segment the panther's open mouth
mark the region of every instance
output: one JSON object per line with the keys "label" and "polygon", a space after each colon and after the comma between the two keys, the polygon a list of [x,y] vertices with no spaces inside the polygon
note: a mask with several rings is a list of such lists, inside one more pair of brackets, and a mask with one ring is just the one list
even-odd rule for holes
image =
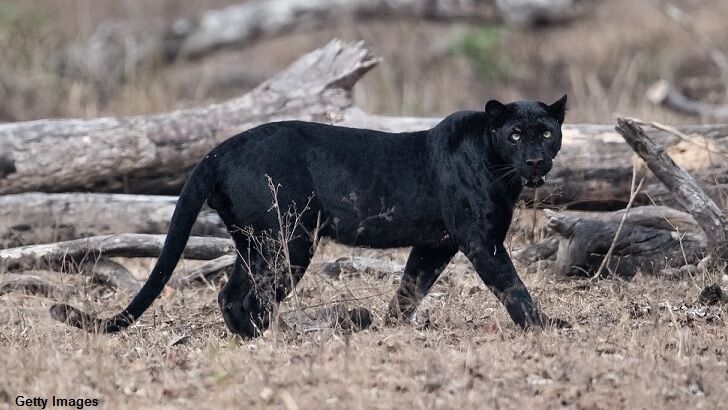
{"label": "panther's open mouth", "polygon": [[546,178],[545,176],[534,176],[530,178],[521,177],[521,182],[523,186],[530,187],[532,188],[539,187],[545,184]]}

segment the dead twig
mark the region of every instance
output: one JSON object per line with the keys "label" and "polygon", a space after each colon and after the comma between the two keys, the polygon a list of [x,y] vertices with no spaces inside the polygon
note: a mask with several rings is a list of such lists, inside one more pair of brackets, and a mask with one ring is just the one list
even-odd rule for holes
{"label": "dead twig", "polygon": [[[695,139],[700,136],[689,136],[674,127],[653,121],[644,121],[640,119],[632,117],[625,117],[625,118],[642,127],[647,126],[664,131],[700,148],[704,149],[710,153],[716,154],[724,158],[728,159],[728,150],[722,149],[719,147],[712,147],[707,143],[703,143]],[[705,141],[704,137],[701,138]]]}
{"label": "dead twig", "polygon": [[641,189],[644,181],[644,177],[641,179],[635,190],[635,185],[637,174],[637,165],[635,160],[633,164],[633,171],[631,187],[631,193],[630,198],[623,215],[607,253],[593,278],[599,278],[605,268],[609,263],[622,230],[630,208],[631,208],[635,198]]}

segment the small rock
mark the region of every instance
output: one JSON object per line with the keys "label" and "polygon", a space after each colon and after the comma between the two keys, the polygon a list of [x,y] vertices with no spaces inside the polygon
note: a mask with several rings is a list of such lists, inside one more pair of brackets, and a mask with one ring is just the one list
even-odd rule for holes
{"label": "small rock", "polygon": [[260,393],[260,397],[266,404],[270,404],[273,400],[274,396],[274,391],[269,387],[265,387]]}
{"label": "small rock", "polygon": [[613,345],[605,343],[601,343],[603,344],[598,345],[596,349],[597,353],[604,354],[614,354],[616,351],[616,347]]}
{"label": "small rock", "polygon": [[319,320],[326,322],[329,327],[339,326],[344,330],[360,331],[369,327],[372,322],[371,314],[368,309],[361,307],[354,308],[349,310],[342,304],[338,304],[321,309],[315,313],[315,317]]}
{"label": "small rock", "polygon": [[554,381],[549,378],[543,377],[535,374],[531,374],[527,376],[527,380],[528,384],[535,386],[549,385],[553,383],[553,382]]}
{"label": "small rock", "polygon": [[486,322],[482,327],[484,333],[488,335],[494,335],[499,333],[500,332],[500,328],[498,326],[495,322]]}
{"label": "small rock", "polygon": [[356,330],[363,330],[367,328],[371,325],[372,321],[371,314],[368,309],[360,307],[352,309],[348,311],[350,321],[354,326]]}
{"label": "small rock", "polygon": [[341,263],[346,261],[346,258],[342,257],[333,262],[323,264],[319,272],[333,278],[338,278],[342,271]]}
{"label": "small rock", "polygon": [[705,287],[700,293],[699,298],[700,303],[708,305],[713,305],[726,302],[726,296],[720,286],[716,284],[714,284]]}
{"label": "small rock", "polygon": [[424,384],[423,388],[426,392],[431,393],[436,391],[442,388],[443,384],[439,381],[429,381]]}
{"label": "small rock", "polygon": [[696,397],[700,397],[704,396],[704,391],[703,384],[701,378],[697,374],[691,373],[688,377],[688,389],[691,394]]}

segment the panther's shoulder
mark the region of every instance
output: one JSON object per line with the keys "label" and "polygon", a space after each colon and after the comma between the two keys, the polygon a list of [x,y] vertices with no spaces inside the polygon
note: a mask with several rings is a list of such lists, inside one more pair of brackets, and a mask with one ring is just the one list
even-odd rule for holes
{"label": "panther's shoulder", "polygon": [[445,144],[451,149],[455,147],[465,138],[472,136],[476,137],[482,135],[487,128],[489,123],[488,116],[484,111],[468,110],[464,110],[455,112],[447,116],[431,130],[431,142],[437,144]]}

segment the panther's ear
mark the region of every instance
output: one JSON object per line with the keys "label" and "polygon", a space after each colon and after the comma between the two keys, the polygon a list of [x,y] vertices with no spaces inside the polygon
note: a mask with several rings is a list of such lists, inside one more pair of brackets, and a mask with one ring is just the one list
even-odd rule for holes
{"label": "panther's ear", "polygon": [[500,102],[496,100],[491,100],[486,103],[485,107],[485,111],[490,118],[496,118],[503,114],[506,110],[506,106]]}
{"label": "panther's ear", "polygon": [[555,119],[556,119],[559,124],[563,124],[565,118],[567,95],[565,94],[558,100],[552,104],[547,107],[548,113]]}

